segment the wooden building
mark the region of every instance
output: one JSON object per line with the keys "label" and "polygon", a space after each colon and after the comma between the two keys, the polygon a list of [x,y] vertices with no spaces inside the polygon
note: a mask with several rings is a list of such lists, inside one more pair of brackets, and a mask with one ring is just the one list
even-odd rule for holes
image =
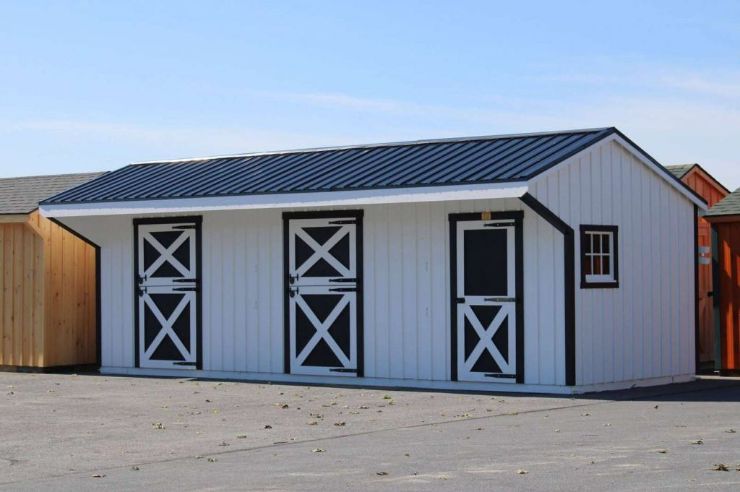
{"label": "wooden building", "polygon": [[725,372],[737,373],[740,369],[740,188],[711,208],[705,217],[711,224],[714,232],[715,288],[715,321],[717,325],[719,352],[721,356],[720,371]]}
{"label": "wooden building", "polygon": [[[719,363],[719,354],[715,340],[715,331],[713,294],[713,270],[711,264],[712,238],[710,224],[700,212],[698,220],[698,233],[697,237],[698,255],[698,298],[697,357],[698,369],[714,370]],[[710,208],[731,192],[698,164],[681,165],[667,166],[667,169],[680,179],[704,199]]]}
{"label": "wooden building", "polygon": [[40,200],[95,178],[100,174],[74,174],[0,179],[0,368],[44,368],[74,365],[93,364],[97,363],[96,306],[96,249],[59,225],[40,215],[37,209]]}
{"label": "wooden building", "polygon": [[130,165],[44,201],[40,209],[101,247],[102,372],[110,374],[197,376],[220,378],[498,391],[572,393],[691,380],[695,373],[695,276],[694,233],[696,210],[706,208],[703,200],[615,128],[423,141],[264,153]]}

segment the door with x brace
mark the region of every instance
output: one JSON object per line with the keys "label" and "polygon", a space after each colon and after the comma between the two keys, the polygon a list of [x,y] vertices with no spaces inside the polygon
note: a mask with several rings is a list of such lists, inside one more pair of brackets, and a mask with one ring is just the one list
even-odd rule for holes
{"label": "door with x brace", "polygon": [[361,375],[360,331],[361,307],[361,216],[360,212],[306,213],[285,213],[286,255],[286,284],[287,336],[286,372],[297,374],[349,376]]}
{"label": "door with x brace", "polygon": [[200,273],[199,262],[200,218],[187,219],[168,219],[167,224],[158,220],[142,219],[135,221],[136,243],[136,256],[135,260],[137,305],[137,358],[139,367],[150,368],[193,369],[199,367],[199,325],[198,321]]}
{"label": "door with x brace", "polygon": [[453,238],[455,249],[454,263],[455,317],[455,354],[457,379],[461,381],[481,381],[516,382],[517,374],[517,320],[517,259],[517,219],[505,220],[461,220],[453,222]]}

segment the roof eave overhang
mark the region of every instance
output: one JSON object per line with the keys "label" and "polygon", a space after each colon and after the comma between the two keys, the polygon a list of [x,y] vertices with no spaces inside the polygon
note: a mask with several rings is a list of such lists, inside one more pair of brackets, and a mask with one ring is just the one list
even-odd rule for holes
{"label": "roof eave overhang", "polygon": [[338,207],[401,203],[415,203],[505,198],[518,198],[524,195],[528,190],[527,182],[507,182],[503,183],[470,184],[464,185],[392,188],[339,191],[291,193],[281,194],[261,194],[233,196],[98,202],[60,204],[48,203],[41,205],[40,210],[44,217],[69,217],[154,214],[193,213],[212,211],[320,207]]}

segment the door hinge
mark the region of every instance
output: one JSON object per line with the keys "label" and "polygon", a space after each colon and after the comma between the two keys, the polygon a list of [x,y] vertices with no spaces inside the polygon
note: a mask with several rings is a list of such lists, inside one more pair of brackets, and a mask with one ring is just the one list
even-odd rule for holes
{"label": "door hinge", "polygon": [[358,372],[357,369],[343,368],[332,368],[331,367],[330,372],[349,373],[356,373]]}
{"label": "door hinge", "polygon": [[334,225],[354,224],[356,224],[356,220],[354,219],[344,219],[342,220],[338,220],[330,221],[327,223]]}
{"label": "door hinge", "polygon": [[180,279],[175,279],[171,280],[174,282],[181,283],[195,283],[195,284],[199,283],[199,279],[191,278],[184,278]]}
{"label": "door hinge", "polygon": [[327,281],[334,283],[356,283],[358,279],[354,278],[332,278]]}
{"label": "door hinge", "polygon": [[178,362],[173,362],[173,365],[188,366],[196,366],[196,362],[190,362],[180,361],[176,361]]}
{"label": "door hinge", "polygon": [[487,373],[483,375],[486,377],[506,378],[516,378],[516,375],[514,374],[493,373],[492,373]]}
{"label": "door hinge", "polygon": [[172,226],[172,229],[177,230],[186,230],[195,229],[197,228],[196,224],[188,224],[184,225]]}
{"label": "door hinge", "polygon": [[331,292],[357,292],[357,287],[340,287],[336,288],[329,288],[328,291]]}
{"label": "door hinge", "polygon": [[181,292],[187,292],[198,291],[198,287],[196,286],[192,286],[190,287],[175,287],[171,289],[172,291]]}
{"label": "door hinge", "polygon": [[460,304],[465,303],[465,301],[464,297],[457,297],[456,299],[456,303]]}
{"label": "door hinge", "polygon": [[507,302],[516,302],[517,300],[516,298],[510,297],[491,297],[482,299],[486,302],[498,302],[502,303]]}

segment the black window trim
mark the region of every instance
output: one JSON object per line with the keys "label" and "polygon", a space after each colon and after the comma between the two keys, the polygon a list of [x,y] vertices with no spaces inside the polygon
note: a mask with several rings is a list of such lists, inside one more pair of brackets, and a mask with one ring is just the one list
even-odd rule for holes
{"label": "black window trim", "polygon": [[[581,284],[581,289],[610,288],[619,288],[619,245],[618,226],[614,225],[602,225],[582,224],[580,227],[580,256]],[[591,282],[587,281],[585,272],[583,268],[583,260],[586,250],[585,246],[588,232],[610,232],[613,236],[612,266],[614,274],[614,280],[606,282]]]}

